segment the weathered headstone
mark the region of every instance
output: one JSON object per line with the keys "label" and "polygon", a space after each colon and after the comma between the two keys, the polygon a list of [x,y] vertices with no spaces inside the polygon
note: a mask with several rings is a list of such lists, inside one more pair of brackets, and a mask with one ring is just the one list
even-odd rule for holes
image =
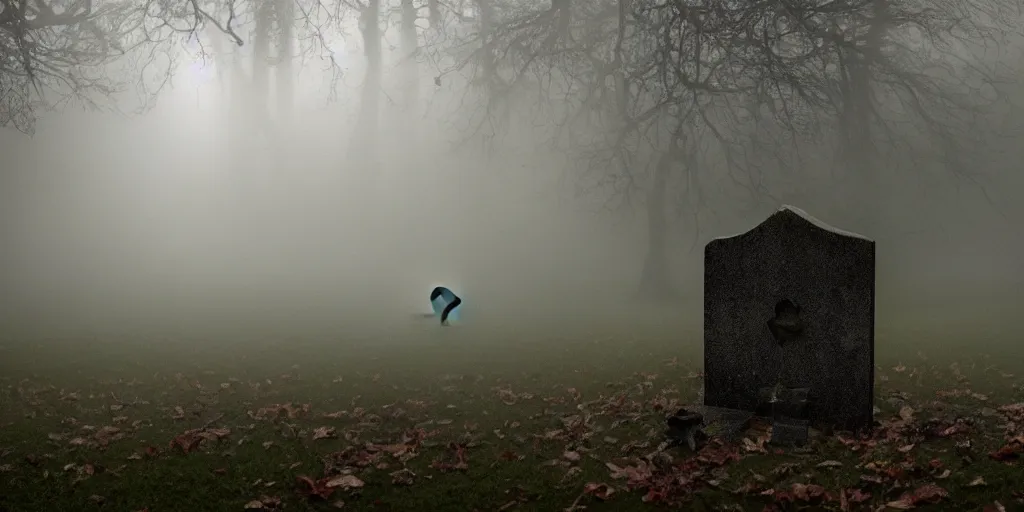
{"label": "weathered headstone", "polygon": [[[798,209],[786,205],[762,223],[744,234],[712,240],[705,248],[704,313],[705,406],[762,413],[766,392],[780,434],[791,432],[794,425],[819,424],[854,430],[870,426],[873,419],[875,248],[873,240],[826,226]],[[800,434],[785,436],[799,443]]]}

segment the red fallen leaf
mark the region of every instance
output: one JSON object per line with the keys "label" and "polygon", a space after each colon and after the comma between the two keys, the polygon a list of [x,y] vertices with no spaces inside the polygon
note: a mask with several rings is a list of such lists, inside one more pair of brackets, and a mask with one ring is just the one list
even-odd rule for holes
{"label": "red fallen leaf", "polygon": [[770,497],[777,503],[786,502],[796,502],[795,498],[791,492],[787,490],[777,489],[767,489],[760,493],[761,496]]}
{"label": "red fallen leaf", "polygon": [[466,452],[466,448],[465,444],[451,442],[448,446],[449,449],[454,450],[454,463],[443,461],[439,459],[434,461],[430,466],[441,471],[458,470],[464,470],[468,469],[468,458]]}
{"label": "red fallen leaf", "polygon": [[468,459],[466,451],[467,448],[465,444],[458,443],[450,443],[448,447],[455,450],[455,457],[458,465],[464,466],[464,467],[468,466]]}
{"label": "red fallen leaf", "polygon": [[1006,508],[999,502],[997,501],[993,503],[985,506],[982,512],[1006,512]]}
{"label": "red fallen leaf", "polygon": [[175,437],[170,443],[169,446],[172,450],[176,446],[180,447],[183,452],[187,454],[197,448],[202,440],[203,438],[187,433]]}
{"label": "red fallen leaf", "polygon": [[220,439],[227,436],[231,434],[231,430],[227,428],[205,428],[201,430],[200,435],[209,438],[211,435],[217,439]]}
{"label": "red fallen leaf", "polygon": [[731,461],[737,461],[741,459],[739,453],[729,446],[709,444],[699,451],[698,460],[712,465],[721,466],[726,464]]}
{"label": "red fallen leaf", "polygon": [[329,479],[314,480],[307,476],[297,476],[297,483],[300,488],[299,492],[309,497],[315,497],[326,500],[333,494],[335,488],[327,486]]}
{"label": "red fallen leaf", "polygon": [[159,452],[158,448],[155,447],[150,445],[145,448],[145,454],[148,456],[153,457],[158,456]]}
{"label": "red fallen leaf", "polygon": [[911,509],[921,504],[935,503],[948,496],[948,492],[944,489],[933,484],[926,484],[919,487],[912,492],[903,494],[899,500],[886,503],[887,507],[899,509]]}
{"label": "red fallen leaf", "polygon": [[611,478],[616,479],[627,478],[627,487],[633,489],[647,484],[652,476],[652,469],[650,465],[644,461],[637,461],[636,466],[630,466],[620,467],[612,463],[606,463],[606,467],[611,471]]}
{"label": "red fallen leaf", "polygon": [[227,468],[218,468],[213,470],[213,473],[219,475],[225,475],[227,472]]}
{"label": "red fallen leaf", "polygon": [[824,487],[814,484],[793,483],[791,487],[791,491],[794,497],[802,501],[810,501],[824,495],[825,491]]}
{"label": "red fallen leaf", "polygon": [[895,465],[886,468],[882,471],[885,475],[892,479],[897,480],[906,480],[907,477],[906,472],[903,467]]}
{"label": "red fallen leaf", "polygon": [[609,499],[616,492],[608,484],[589,482],[584,485],[584,494],[591,495],[600,500],[605,501]]}
{"label": "red fallen leaf", "polygon": [[864,492],[859,489],[853,488],[855,489],[847,489],[846,491],[847,499],[852,503],[861,503],[870,500],[872,496],[871,493]]}
{"label": "red fallen leaf", "polygon": [[643,503],[657,503],[666,501],[668,497],[668,494],[667,490],[661,489],[649,488],[646,494],[642,498]]}
{"label": "red fallen leaf", "polygon": [[513,461],[519,459],[518,455],[514,452],[510,450],[506,450],[498,457],[502,460],[509,461]]}
{"label": "red fallen leaf", "polygon": [[1002,447],[998,450],[989,454],[989,457],[994,460],[1004,462],[1018,459],[1024,451],[1024,443],[1019,442],[1015,438],[1014,440]]}

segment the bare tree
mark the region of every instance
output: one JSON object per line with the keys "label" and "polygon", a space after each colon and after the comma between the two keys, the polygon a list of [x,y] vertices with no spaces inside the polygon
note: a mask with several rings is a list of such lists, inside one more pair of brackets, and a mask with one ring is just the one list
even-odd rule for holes
{"label": "bare tree", "polygon": [[253,90],[252,103],[248,106],[259,121],[261,126],[265,125],[268,119],[267,111],[269,95],[271,35],[274,18],[274,3],[261,1],[253,3],[255,22],[252,37],[253,41],[252,70]]}
{"label": "bare tree", "polygon": [[401,0],[401,43],[403,78],[405,92],[406,108],[413,109],[418,103],[418,78],[416,62],[419,47],[416,23],[418,16],[413,0]]}
{"label": "bare tree", "polygon": [[127,2],[110,3],[3,0],[0,4],[0,126],[12,126],[26,133],[33,133],[36,118],[41,111],[75,102],[94,108],[118,108],[118,94],[133,89],[141,94],[143,108],[150,106],[152,98],[163,88],[176,62],[175,43],[184,38],[196,37],[207,24],[228,35],[239,46],[243,41],[235,32],[234,0],[216,4],[198,0]]}
{"label": "bare tree", "polygon": [[381,13],[381,0],[366,0],[366,3],[353,4],[350,6],[359,13],[359,29],[362,36],[363,48],[367,63],[366,74],[362,85],[360,105],[356,128],[352,140],[351,152],[361,160],[374,166],[378,159],[377,139],[379,135],[380,99],[382,82],[383,62],[380,21]]}
{"label": "bare tree", "polygon": [[[915,123],[934,147],[958,148],[959,159],[944,149],[943,164],[955,169],[974,137],[965,132],[968,117],[979,106],[967,98],[967,76],[976,82],[990,80],[977,66],[961,65],[959,76],[950,65],[960,59],[956,39],[998,40],[999,19],[1011,19],[1012,0],[924,3],[893,0],[743,2],[565,2],[528,2],[508,0],[486,14],[480,9],[481,31],[471,36],[481,47],[475,60],[465,59],[456,66],[469,66],[493,88],[484,101],[488,115],[501,97],[532,90],[535,103],[560,105],[546,120],[560,127],[553,141],[577,157],[586,190],[600,190],[627,206],[639,190],[646,192],[649,226],[649,256],[642,275],[641,292],[661,295],[655,282],[666,282],[662,237],[665,188],[686,187],[689,204],[679,210],[696,214],[711,202],[702,197],[701,178],[726,178],[755,198],[774,195],[769,181],[780,182],[778,173],[798,174],[799,148],[836,141],[837,157],[864,192],[857,197],[885,197],[875,179],[879,170],[871,148],[878,143],[877,130],[889,141],[899,140],[896,121]],[[773,127],[769,140],[752,126]],[[777,147],[785,140],[792,141],[784,152]],[[779,160],[776,165],[766,165],[765,156]],[[892,111],[886,120],[882,106]]]}
{"label": "bare tree", "polygon": [[293,64],[294,56],[295,0],[277,0],[275,7],[275,19],[278,30],[278,37],[276,67],[275,71],[278,114],[280,121],[286,125],[290,122],[294,99],[294,75],[296,71]]}

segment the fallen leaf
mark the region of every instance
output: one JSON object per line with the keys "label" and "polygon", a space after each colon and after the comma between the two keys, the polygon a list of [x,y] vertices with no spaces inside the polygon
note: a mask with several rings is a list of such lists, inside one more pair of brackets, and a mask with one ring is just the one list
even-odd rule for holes
{"label": "fallen leaf", "polygon": [[415,480],[416,474],[407,468],[406,468],[389,473],[392,478],[392,483],[396,485],[412,485]]}
{"label": "fallen leaf", "polygon": [[921,504],[935,503],[948,496],[948,491],[933,484],[926,484],[919,487],[912,492],[903,494],[900,499],[886,503],[886,507],[898,509],[911,509]]}
{"label": "fallen leaf", "polygon": [[614,489],[607,484],[601,483],[588,482],[584,486],[583,494],[591,495],[600,500],[605,501],[609,499],[615,493]]}
{"label": "fallen leaf", "polygon": [[902,420],[906,422],[912,421],[914,413],[915,413],[914,409],[908,406],[902,406],[899,412],[899,415]]}
{"label": "fallen leaf", "polygon": [[315,429],[313,435],[313,440],[328,439],[336,438],[336,429],[333,427],[329,427],[323,426]]}
{"label": "fallen leaf", "polygon": [[324,500],[328,499],[335,489],[331,487],[326,487],[327,479],[323,479],[318,481],[306,476],[301,475],[297,477],[297,482],[300,486],[300,492],[309,497],[317,497]]}
{"label": "fallen leaf", "polygon": [[326,480],[325,486],[328,488],[341,488],[345,490],[364,487],[365,483],[361,480],[353,475],[343,475]]}

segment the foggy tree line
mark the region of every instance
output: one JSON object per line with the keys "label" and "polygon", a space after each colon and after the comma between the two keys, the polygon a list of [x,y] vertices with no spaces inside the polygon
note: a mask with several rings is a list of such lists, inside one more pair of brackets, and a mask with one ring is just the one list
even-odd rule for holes
{"label": "foggy tree line", "polygon": [[[218,82],[231,88],[232,111],[260,125],[287,124],[294,100],[293,76],[306,54],[324,52],[324,37],[344,33],[361,47],[366,66],[361,82],[357,126],[348,141],[354,158],[377,162],[382,133],[379,125],[386,36],[397,33],[402,100],[408,116],[417,110],[421,82],[458,83],[464,96],[455,115],[467,121],[463,139],[498,146],[509,131],[526,127],[542,142],[567,155],[581,192],[604,195],[612,208],[640,204],[647,216],[649,252],[641,275],[641,293],[654,296],[670,295],[666,242],[672,214],[681,214],[699,231],[699,213],[717,207],[724,182],[734,196],[728,204],[753,206],[782,197],[839,202],[849,209],[865,213],[864,230],[885,222],[887,178],[902,165],[936,169],[973,180],[972,160],[981,152],[997,150],[1015,75],[987,50],[1012,44],[1020,14],[1017,0],[781,0],[768,2],[597,0],[156,0],[105,1],[2,0],[0,10],[0,124],[30,132],[38,112],[74,99],[95,107],[132,88],[151,99],[171,76],[176,46],[197,39],[217,61]],[[407,123],[388,143],[399,144],[415,140],[415,123]],[[268,120],[270,77],[276,84],[277,120]],[[429,77],[418,64],[429,61],[440,69]],[[843,194],[828,196],[821,183]]]}

